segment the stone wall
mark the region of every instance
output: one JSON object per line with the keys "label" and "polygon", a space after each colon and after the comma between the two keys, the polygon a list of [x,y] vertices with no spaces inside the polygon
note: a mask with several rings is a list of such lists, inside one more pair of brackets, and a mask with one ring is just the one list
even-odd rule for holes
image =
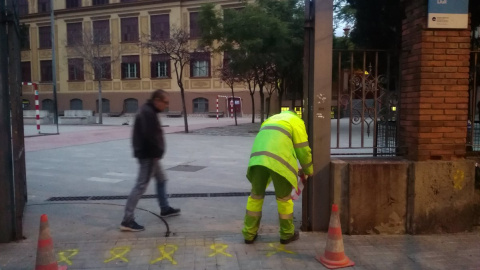
{"label": "stone wall", "polygon": [[339,205],[342,231],[347,234],[398,234],[409,233],[414,234],[459,232],[471,230],[479,218],[480,213],[474,211],[480,208],[479,191],[475,189],[475,162],[470,160],[454,161],[411,161],[399,158],[381,159],[345,158],[341,159],[333,159],[331,163],[331,202]]}

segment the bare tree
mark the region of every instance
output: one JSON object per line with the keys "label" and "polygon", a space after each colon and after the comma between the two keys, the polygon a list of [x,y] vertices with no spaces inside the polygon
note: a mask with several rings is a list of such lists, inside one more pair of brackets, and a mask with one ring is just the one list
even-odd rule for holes
{"label": "bare tree", "polygon": [[234,73],[232,69],[229,67],[228,63],[224,63],[224,65],[217,70],[218,73],[221,80],[230,87],[232,95],[233,108],[235,121],[235,125],[237,125],[237,116],[235,102],[234,88],[235,84],[240,82],[242,81],[238,74]]}
{"label": "bare tree", "polygon": [[69,64],[69,73],[77,74],[76,71],[81,71],[92,76],[92,79],[97,82],[98,90],[98,104],[99,124],[103,124],[103,120],[102,116],[103,112],[102,103],[103,103],[102,92],[102,80],[111,79],[111,75],[112,65],[120,59],[122,53],[120,49],[114,51],[111,45],[109,29],[99,29],[95,30],[88,30],[68,36],[65,42],[68,48],[72,50],[68,55],[83,60],[79,61],[71,61]]}
{"label": "bare tree", "polygon": [[[152,53],[156,54],[165,55],[172,62],[177,84],[180,88],[182,103],[182,113],[184,117],[185,131],[187,133],[189,132],[188,127],[187,115],[185,101],[185,91],[183,82],[183,78],[186,66],[189,65],[192,59],[192,52],[190,40],[190,34],[184,29],[176,27],[172,27],[170,30],[170,37],[161,37],[146,35],[142,38],[141,46],[150,49]],[[203,51],[205,50],[201,49],[199,50]]]}

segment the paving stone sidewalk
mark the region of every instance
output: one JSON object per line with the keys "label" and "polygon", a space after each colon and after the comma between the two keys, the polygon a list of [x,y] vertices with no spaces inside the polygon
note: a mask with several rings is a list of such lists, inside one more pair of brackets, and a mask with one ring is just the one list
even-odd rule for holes
{"label": "paving stone sidewalk", "polygon": [[[245,245],[240,234],[228,236],[214,237],[191,236],[177,237],[142,238],[126,240],[90,241],[80,241],[60,243],[55,244],[59,264],[68,265],[68,269],[194,269],[224,269],[228,270],[275,269],[281,270],[302,269],[327,269],[314,258],[325,251],[326,233],[302,233],[300,240],[287,245],[280,245],[276,234],[262,234],[253,245]],[[480,237],[478,233],[466,233],[462,234],[436,235],[423,236],[395,235],[344,236],[345,254],[355,262],[355,266],[347,269],[365,269],[446,270],[457,269],[476,270],[480,269]],[[12,251],[18,256],[9,259],[7,263],[0,253],[0,270],[32,269],[36,258],[29,253],[32,249],[24,244],[11,244]]]}

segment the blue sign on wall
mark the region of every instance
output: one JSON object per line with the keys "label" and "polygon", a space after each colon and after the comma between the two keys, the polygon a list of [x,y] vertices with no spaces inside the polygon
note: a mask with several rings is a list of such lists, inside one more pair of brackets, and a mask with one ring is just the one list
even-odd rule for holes
{"label": "blue sign on wall", "polygon": [[468,27],[468,0],[428,0],[428,28],[444,28],[467,29]]}

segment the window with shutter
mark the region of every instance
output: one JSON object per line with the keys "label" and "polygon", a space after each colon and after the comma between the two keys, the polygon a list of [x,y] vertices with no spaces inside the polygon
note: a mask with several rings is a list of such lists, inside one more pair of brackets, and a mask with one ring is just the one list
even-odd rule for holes
{"label": "window with shutter", "polygon": [[50,6],[50,0],[38,0],[37,4],[38,9],[38,13],[46,13],[51,11]]}
{"label": "window with shutter", "polygon": [[31,82],[31,66],[30,62],[21,62],[22,81],[23,82]]}
{"label": "window with shutter", "polygon": [[28,14],[29,13],[29,9],[28,0],[18,0],[18,12],[20,16],[23,16]]}
{"label": "window with shutter", "polygon": [[43,26],[45,27],[40,27],[38,28],[39,34],[39,48],[42,49],[48,49],[52,48],[51,33],[51,27],[49,26]]}
{"label": "window with shutter", "polygon": [[41,81],[44,82],[51,82],[53,78],[52,73],[52,61],[50,60],[42,60],[41,62],[40,60],[40,65]]}
{"label": "window with shutter", "polygon": [[130,18],[122,18],[121,21],[121,29],[122,39],[121,37],[122,42],[134,42],[138,41],[139,37],[138,30],[138,18],[134,17]]}
{"label": "window with shutter", "polygon": [[111,79],[111,61],[110,57],[102,57],[98,58],[95,58],[95,62],[94,73],[95,80]]}
{"label": "window with shutter", "polygon": [[70,46],[81,45],[83,42],[83,36],[82,22],[77,22],[79,23],[68,23],[67,26],[67,44]]}
{"label": "window with shutter", "polygon": [[193,53],[191,54],[190,67],[190,76],[193,77],[209,77],[210,75],[210,53],[206,52],[202,52],[204,53]]}
{"label": "window with shutter", "polygon": [[162,40],[169,39],[170,37],[170,27],[169,14],[162,14],[160,15],[152,15],[151,17],[151,21],[150,25],[151,29],[151,39],[154,40]]}
{"label": "window with shutter", "polygon": [[195,38],[199,38],[201,35],[200,28],[198,23],[199,13],[197,12],[191,12],[189,18],[190,16],[190,38],[195,39]]}
{"label": "window with shutter", "polygon": [[137,55],[135,56],[122,56],[122,78],[127,79],[141,78],[140,77],[140,69],[139,56]]}
{"label": "window with shutter", "polygon": [[93,0],[92,3],[92,5],[100,5],[109,4],[109,0]]}
{"label": "window with shutter", "polygon": [[79,58],[76,58],[72,59],[68,59],[68,64],[69,80],[72,81],[80,81],[84,80],[84,63],[83,59]]}
{"label": "window with shutter", "polygon": [[155,54],[157,55],[152,55],[151,67],[151,77],[154,78],[169,78],[170,76],[170,59],[169,55],[165,54]]}
{"label": "window with shutter", "polygon": [[66,0],[66,8],[68,9],[72,8],[76,8],[81,7],[81,0]]}
{"label": "window with shutter", "polygon": [[96,21],[93,21],[92,26],[93,24],[93,35],[94,43],[97,44],[110,44],[110,27],[109,20],[100,20]]}

